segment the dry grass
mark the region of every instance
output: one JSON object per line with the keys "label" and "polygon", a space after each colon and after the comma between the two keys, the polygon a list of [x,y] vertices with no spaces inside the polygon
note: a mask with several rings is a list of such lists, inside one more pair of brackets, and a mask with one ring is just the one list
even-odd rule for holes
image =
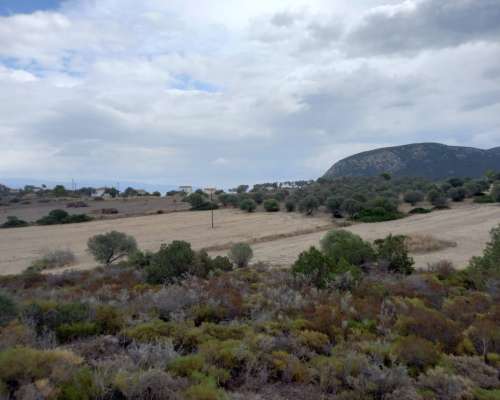
{"label": "dry grass", "polygon": [[431,235],[425,234],[412,234],[407,236],[406,241],[407,246],[410,253],[427,253],[431,252],[438,251],[451,247],[456,247],[457,243],[453,241],[449,241],[435,238]]}

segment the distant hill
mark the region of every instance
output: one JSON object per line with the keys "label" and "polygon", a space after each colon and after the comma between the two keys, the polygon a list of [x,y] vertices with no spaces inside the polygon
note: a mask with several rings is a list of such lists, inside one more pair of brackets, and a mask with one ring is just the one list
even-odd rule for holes
{"label": "distant hill", "polygon": [[500,147],[487,150],[468,147],[452,146],[436,143],[418,143],[377,149],[353,155],[337,162],[325,173],[324,178],[331,178],[349,176],[374,176],[387,172],[394,176],[409,176],[422,177],[430,179],[442,179],[450,177],[482,177],[487,170],[500,171]]}

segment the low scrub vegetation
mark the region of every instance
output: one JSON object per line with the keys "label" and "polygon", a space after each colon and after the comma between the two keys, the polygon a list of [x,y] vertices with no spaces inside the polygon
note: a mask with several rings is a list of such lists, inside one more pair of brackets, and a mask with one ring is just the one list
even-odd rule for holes
{"label": "low scrub vegetation", "polygon": [[210,258],[205,252],[195,252],[187,242],[173,242],[154,252],[136,252],[114,264],[87,271],[69,271],[57,276],[33,272],[0,278],[0,397],[10,399],[270,399],[338,399],[407,400],[497,399],[500,391],[500,230],[500,226],[491,232],[491,239],[482,256],[474,258],[465,270],[457,271],[447,261],[431,266],[428,271],[413,271],[406,237],[390,236],[371,244],[350,233],[339,230],[328,232],[319,249],[313,248],[301,254],[291,270],[250,266],[235,269],[227,257]]}
{"label": "low scrub vegetation", "polygon": [[48,215],[37,220],[36,223],[39,225],[52,225],[63,224],[78,223],[87,222],[92,220],[92,218],[85,214],[74,214],[72,215],[61,209],[51,210]]}
{"label": "low scrub vegetation", "polygon": [[43,256],[32,263],[28,270],[32,272],[35,271],[39,272],[44,270],[60,268],[65,267],[72,265],[76,262],[76,258],[73,252],[69,250],[56,250],[52,251],[46,252]]}
{"label": "low scrub vegetation", "polygon": [[410,253],[426,253],[440,250],[451,247],[454,247],[458,246],[456,242],[439,239],[429,235],[415,234],[406,236],[405,242]]}

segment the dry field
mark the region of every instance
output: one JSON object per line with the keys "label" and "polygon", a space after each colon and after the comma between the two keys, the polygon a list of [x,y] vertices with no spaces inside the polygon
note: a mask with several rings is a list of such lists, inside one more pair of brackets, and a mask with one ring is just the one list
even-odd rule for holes
{"label": "dry field", "polygon": [[[85,250],[87,239],[93,235],[113,230],[123,231],[136,237],[141,248],[156,251],[161,244],[177,239],[191,242],[195,249],[209,248],[211,254],[224,254],[230,242],[246,241],[252,242],[256,261],[263,261],[275,265],[291,265],[301,251],[318,244],[319,240],[332,225],[331,219],[324,215],[311,218],[304,217],[296,213],[257,213],[249,214],[234,210],[219,210],[215,212],[216,228],[210,230],[210,212],[187,212],[98,221],[80,224],[0,230],[0,274],[18,273],[23,270],[46,250],[71,249],[79,260],[77,268],[90,268],[96,265]],[[450,247],[426,253],[420,252],[414,255],[417,267],[425,268],[428,263],[444,259],[450,260],[458,267],[464,267],[472,255],[480,255],[488,239],[490,229],[500,223],[500,207],[496,205],[459,204],[452,209],[428,214],[412,216],[401,220],[372,224],[357,224],[346,228],[370,241],[390,234],[429,235],[437,239],[456,243],[456,247]]]}
{"label": "dry field", "polygon": [[[0,206],[0,224],[4,223],[8,216],[16,216],[24,221],[32,222],[48,214],[51,210],[58,209],[63,209],[71,214],[87,214],[97,219],[102,218],[101,210],[104,208],[115,208],[120,213],[105,218],[118,218],[126,216],[142,215],[155,213],[160,210],[166,212],[185,210],[189,208],[189,204],[176,201],[170,197],[164,197],[160,198],[149,196],[150,197],[135,198],[113,199],[101,201],[96,201],[92,199],[50,199],[50,202],[41,202],[37,199],[29,200],[30,204],[24,204],[18,203],[5,206]],[[88,204],[88,207],[76,208],[67,208],[66,205],[71,202],[79,201],[81,200]]]}

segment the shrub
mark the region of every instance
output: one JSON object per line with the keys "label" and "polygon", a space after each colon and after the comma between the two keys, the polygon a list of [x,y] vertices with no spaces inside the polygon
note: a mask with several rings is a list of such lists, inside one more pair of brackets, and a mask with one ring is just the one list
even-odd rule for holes
{"label": "shrub", "polygon": [[112,231],[111,232],[94,236],[89,239],[87,244],[88,250],[94,257],[97,261],[105,265],[109,265],[122,258],[130,255],[137,251],[137,244],[135,238],[132,237],[120,232]]}
{"label": "shrub", "polygon": [[413,206],[419,202],[423,201],[424,197],[423,193],[420,191],[411,191],[405,193],[403,199],[404,197],[404,201],[412,205]]}
{"label": "shrub", "polygon": [[22,220],[15,216],[7,216],[7,221],[0,226],[2,228],[16,228],[25,227],[29,225],[26,221]]}
{"label": "shrub", "polygon": [[345,230],[336,230],[336,229],[328,232],[321,240],[321,248],[323,253],[336,265],[342,258],[350,264],[359,266],[366,262],[370,261],[374,259],[374,252],[371,245],[367,242],[363,241],[361,237]]}
{"label": "shrub", "polygon": [[92,322],[84,321],[86,322],[79,322],[68,324],[62,324],[57,327],[56,332],[58,340],[63,343],[71,341],[75,339],[98,335],[99,333],[99,327],[96,323]]}
{"label": "shrub", "polygon": [[194,262],[195,256],[195,252],[191,249],[191,245],[184,241],[174,241],[168,245],[163,244],[158,252],[153,255],[150,265],[146,267],[146,278],[147,282],[153,284],[168,283],[172,282],[176,279],[180,278],[189,273],[190,269]]}
{"label": "shrub", "polygon": [[407,365],[414,376],[418,375],[419,373],[424,372],[429,368],[434,367],[438,362],[440,358],[440,352],[436,345],[425,339],[415,336],[408,336],[399,339],[396,343],[393,350],[398,361]]}
{"label": "shrub", "polygon": [[254,200],[248,198],[243,200],[240,203],[240,209],[244,211],[246,211],[250,213],[256,210],[257,205]]}
{"label": "shrub", "polygon": [[335,196],[331,196],[327,198],[326,203],[326,207],[334,217],[340,216],[339,215],[342,209],[342,206],[344,199],[340,197]]}
{"label": "shrub", "polygon": [[407,213],[412,214],[424,214],[431,213],[432,211],[432,209],[427,208],[417,207],[412,209]]}
{"label": "shrub", "polygon": [[289,212],[294,212],[296,208],[296,205],[294,201],[292,200],[287,200],[285,204],[286,211]]}
{"label": "shrub", "polygon": [[315,196],[311,195],[307,195],[299,204],[299,211],[306,214],[307,215],[312,215],[319,207],[319,202],[318,200]]}
{"label": "shrub", "polygon": [[30,270],[35,271],[41,271],[45,270],[65,267],[73,264],[76,262],[76,258],[73,252],[69,250],[55,250],[46,253],[43,257],[33,262],[29,268]]}
{"label": "shrub", "polygon": [[447,203],[446,197],[443,194],[443,193],[439,191],[434,189],[434,190],[429,191],[428,195],[427,193],[427,198],[430,203],[437,208],[442,208],[446,207]]}
{"label": "shrub", "polygon": [[169,325],[165,322],[160,320],[152,320],[152,321],[140,324],[126,329],[123,333],[124,336],[130,340],[134,340],[138,342],[156,342],[162,339],[167,337],[171,333],[171,329]]}
{"label": "shrub", "polygon": [[402,218],[404,215],[397,211],[388,211],[381,207],[376,207],[374,208],[370,208],[364,209],[357,213],[354,217],[357,221],[370,223],[388,221]]}
{"label": "shrub", "polygon": [[321,288],[325,287],[330,280],[333,279],[333,262],[314,247],[312,247],[308,250],[301,253],[295,262],[292,267],[292,273],[296,276],[302,276],[308,280],[317,287]]}
{"label": "shrub", "polygon": [[232,246],[230,250],[228,255],[230,260],[239,268],[246,267],[253,256],[253,251],[249,244],[243,243],[237,243]]}
{"label": "shrub", "polygon": [[343,201],[342,206],[342,210],[346,212],[351,218],[363,210],[363,205],[360,201],[350,198],[352,199],[347,199]]}
{"label": "shrub", "polygon": [[483,285],[486,278],[490,276],[499,278],[500,274],[500,225],[490,231],[490,240],[487,244],[482,256],[472,258],[469,264],[468,271],[472,274],[476,281],[476,285],[479,287]]}
{"label": "shrub", "polygon": [[496,183],[492,185],[492,187],[490,193],[491,198],[496,202],[500,202],[500,183]]}
{"label": "shrub", "polygon": [[267,212],[276,212],[280,210],[280,206],[277,200],[273,199],[267,199],[264,203],[264,207]]}
{"label": "shrub", "polygon": [[377,256],[379,260],[386,263],[389,271],[409,275],[414,271],[413,265],[415,261],[408,254],[408,250],[405,236],[399,235],[393,236],[392,234],[383,239],[379,239],[375,241],[375,243],[377,250]]}
{"label": "shrub", "polygon": [[206,195],[203,193],[196,192],[191,194],[186,198],[186,200],[191,206],[191,210],[199,211],[206,210],[216,209],[217,208],[216,204],[213,203],[207,200]]}
{"label": "shrub", "polygon": [[6,324],[17,316],[17,307],[13,299],[4,293],[0,292],[0,327]]}
{"label": "shrub", "polygon": [[455,188],[451,188],[448,192],[448,196],[455,202],[460,202],[464,200],[466,196],[466,190],[462,187],[453,187]]}
{"label": "shrub", "polygon": [[85,214],[76,214],[72,215],[68,214],[65,210],[57,209],[49,212],[47,216],[43,217],[35,222],[39,225],[52,225],[61,224],[78,223],[87,222],[93,219]]}

